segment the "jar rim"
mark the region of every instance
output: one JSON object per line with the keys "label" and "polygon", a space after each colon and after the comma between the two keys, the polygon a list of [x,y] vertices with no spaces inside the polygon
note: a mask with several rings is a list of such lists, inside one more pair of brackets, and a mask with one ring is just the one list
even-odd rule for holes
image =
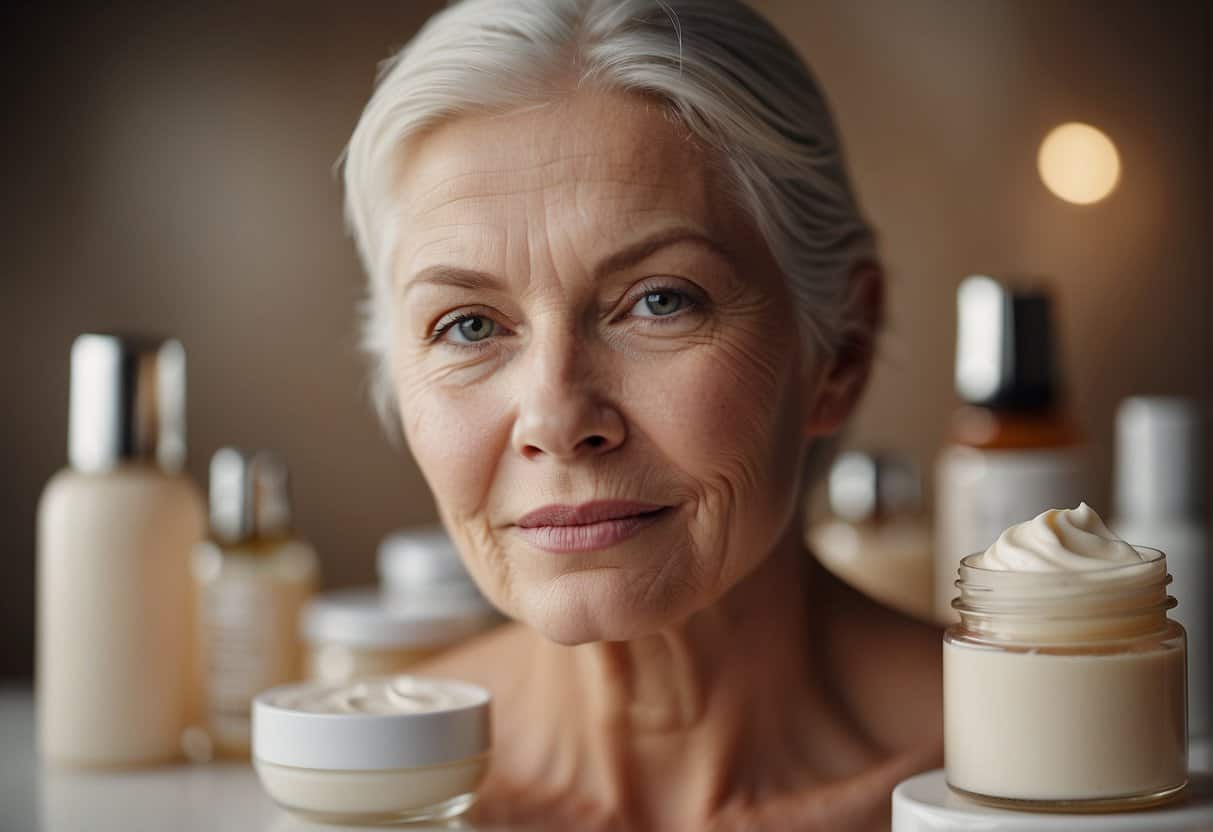
{"label": "jar rim", "polygon": [[1094,637],[1103,639],[1159,629],[1166,620],[1166,612],[1176,604],[1166,591],[1171,579],[1163,552],[1147,547],[1135,547],[1145,559],[1086,570],[1058,571],[1018,571],[972,566],[975,554],[962,559],[955,584],[960,595],[952,600],[952,606],[960,615],[962,627],[988,633],[1002,633],[1000,638],[1070,641]]}

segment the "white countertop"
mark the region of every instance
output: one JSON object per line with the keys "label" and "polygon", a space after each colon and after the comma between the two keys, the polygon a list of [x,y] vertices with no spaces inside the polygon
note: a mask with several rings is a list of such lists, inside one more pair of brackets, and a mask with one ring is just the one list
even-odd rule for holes
{"label": "white countertop", "polygon": [[[184,764],[143,769],[95,771],[66,771],[43,767],[36,756],[33,696],[30,687],[0,687],[0,832],[326,832],[366,832],[367,827],[330,826],[301,821],[275,805],[262,790],[252,767],[246,763]],[[1186,803],[1166,809],[1115,815],[1041,815],[980,807],[950,793],[940,771],[919,775],[900,785],[894,795],[894,832],[943,832],[978,829],[988,832],[1111,830],[1213,830],[1213,775],[1194,775],[1190,798]],[[500,832],[458,821],[439,826],[409,826],[410,830],[434,829]]]}
{"label": "white countertop", "polygon": [[[66,771],[42,766],[36,754],[34,706],[30,687],[0,687],[0,832],[326,832],[336,830],[367,832],[367,827],[330,826],[299,820],[275,805],[263,791],[250,764],[238,762],[173,765],[142,769],[94,771]],[[459,821],[429,828],[445,830],[484,830]],[[425,825],[412,825],[409,830],[426,830]]]}

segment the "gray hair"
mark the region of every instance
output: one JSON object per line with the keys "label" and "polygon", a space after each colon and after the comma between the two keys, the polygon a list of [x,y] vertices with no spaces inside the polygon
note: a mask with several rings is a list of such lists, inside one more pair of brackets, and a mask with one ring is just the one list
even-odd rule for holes
{"label": "gray hair", "polygon": [[395,185],[407,142],[428,128],[465,113],[502,112],[552,100],[568,90],[587,88],[633,92],[662,103],[668,114],[723,160],[733,193],[765,239],[795,299],[804,338],[832,354],[850,339],[870,339],[870,325],[844,319],[850,275],[858,263],[875,258],[874,235],[861,214],[845,169],[840,143],[825,101],[810,72],[790,44],[764,18],[738,0],[463,0],[434,15],[407,45],[382,65],[377,86],[355,129],[344,156],[345,213],[370,281],[364,309],[363,345],[373,360],[372,395],[385,424],[397,425],[391,390],[392,276],[398,229]]}

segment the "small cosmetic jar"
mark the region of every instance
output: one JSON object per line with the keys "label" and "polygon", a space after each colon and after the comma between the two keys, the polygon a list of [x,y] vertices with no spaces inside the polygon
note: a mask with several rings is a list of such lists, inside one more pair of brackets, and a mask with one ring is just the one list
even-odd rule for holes
{"label": "small cosmetic jar", "polygon": [[301,617],[301,630],[306,646],[306,677],[314,682],[335,683],[405,672],[412,666],[484,631],[500,622],[497,613],[479,596],[460,598],[437,597],[404,599],[373,588],[338,590],[318,596],[309,602]]}
{"label": "small cosmetic jar", "polygon": [[1037,572],[979,568],[980,554],[964,558],[959,569],[959,598],[952,603],[961,618],[944,636],[945,763],[947,782],[952,789],[979,802],[1011,808],[1047,811],[1113,811],[1162,804],[1181,792],[1187,783],[1186,696],[1186,642],[1184,630],[1166,614],[1176,603],[1165,590],[1170,579],[1163,553],[1134,546],[1144,559],[1074,572]]}
{"label": "small cosmetic jar", "polygon": [[335,684],[307,683],[277,687],[259,694],[253,702],[252,750],[254,766],[267,793],[278,805],[309,820],[341,824],[384,824],[444,820],[460,814],[471,805],[488,766],[490,746],[489,692],[481,687],[457,681],[402,675]]}

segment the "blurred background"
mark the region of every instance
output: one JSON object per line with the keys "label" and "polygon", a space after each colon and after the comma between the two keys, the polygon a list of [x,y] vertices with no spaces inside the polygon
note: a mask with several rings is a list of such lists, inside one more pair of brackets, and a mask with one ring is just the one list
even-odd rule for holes
{"label": "blurred background", "polygon": [[[371,582],[376,543],[393,528],[432,520],[434,507],[413,461],[386,441],[368,405],[354,313],[364,279],[343,226],[335,163],[370,91],[377,63],[403,44],[440,2],[117,3],[82,8],[16,7],[8,26],[4,241],[0,256],[1,386],[0,430],[0,676],[29,676],[33,665],[35,511],[42,484],[65,463],[69,347],[83,331],[142,331],[178,335],[189,350],[190,472],[203,485],[209,456],[223,444],[277,448],[292,466],[297,524],[320,552],[326,588]],[[863,205],[877,229],[890,280],[889,324],[873,383],[846,443],[903,450],[930,475],[952,411],[957,284],[973,273],[1037,275],[1052,289],[1066,402],[1092,443],[1092,505],[1103,512],[1109,500],[1114,409],[1127,394],[1180,394],[1208,402],[1211,362],[1210,217],[1210,11],[1208,2],[1121,0],[820,0],[809,2],[754,2],[797,44],[831,99]],[[1122,167],[1116,188],[1101,202],[1077,206],[1050,193],[1037,170],[1037,153],[1050,129],[1074,120],[1096,126],[1114,142]]]}

